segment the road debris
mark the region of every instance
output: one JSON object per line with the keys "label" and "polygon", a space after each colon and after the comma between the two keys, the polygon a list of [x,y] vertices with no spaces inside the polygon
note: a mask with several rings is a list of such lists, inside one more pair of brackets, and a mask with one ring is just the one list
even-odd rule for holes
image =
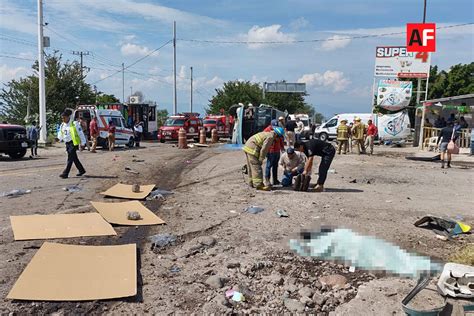
{"label": "road debris", "polygon": [[135,211],[127,211],[127,219],[132,220],[139,220],[143,218],[141,217],[139,212]]}
{"label": "road debris", "polygon": [[70,185],[68,186],[63,188],[64,191],[71,192],[79,192],[83,190],[78,186],[76,185]]}
{"label": "road debris", "polygon": [[139,174],[139,172],[130,168],[131,167],[126,166],[125,168],[125,172],[126,171],[133,174]]}
{"label": "road debris", "polygon": [[349,181],[349,183],[357,183],[357,179],[352,179],[354,180]]}
{"label": "road debris", "polygon": [[175,266],[172,267],[168,270],[173,273],[179,273],[181,270],[179,267]]}
{"label": "road debris", "polygon": [[5,197],[15,197],[20,196],[22,195],[31,193],[31,190],[19,189],[15,189],[8,192],[3,192],[0,196]]}
{"label": "road debris", "polygon": [[152,244],[151,246],[151,250],[154,251],[159,250],[159,248],[163,248],[176,242],[177,238],[175,235],[167,234],[159,234],[151,236],[148,237]]}
{"label": "road debris", "polygon": [[451,219],[439,217],[431,215],[427,215],[416,221],[414,224],[417,227],[428,229],[432,230],[436,235],[443,236],[447,238],[453,237],[464,233],[468,233],[472,227],[462,222]]}
{"label": "road debris", "polygon": [[466,265],[454,263],[446,263],[440,276],[437,285],[438,291],[444,296],[458,297],[474,299],[474,267]]}
{"label": "road debris", "polygon": [[289,217],[288,213],[284,210],[282,209],[280,209],[276,211],[276,215],[280,217]]}
{"label": "road debris", "polygon": [[244,211],[251,214],[257,214],[264,211],[264,208],[256,206],[249,206],[251,207],[247,207]]}

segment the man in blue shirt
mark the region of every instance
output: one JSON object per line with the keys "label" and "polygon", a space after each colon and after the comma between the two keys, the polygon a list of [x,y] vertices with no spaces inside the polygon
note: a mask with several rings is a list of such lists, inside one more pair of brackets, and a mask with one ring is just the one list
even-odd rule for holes
{"label": "man in blue shirt", "polygon": [[30,158],[32,158],[36,156],[38,156],[37,149],[38,145],[39,133],[39,129],[36,122],[34,120],[32,123],[32,126],[28,127],[27,132],[27,138],[30,140],[31,144],[31,153]]}

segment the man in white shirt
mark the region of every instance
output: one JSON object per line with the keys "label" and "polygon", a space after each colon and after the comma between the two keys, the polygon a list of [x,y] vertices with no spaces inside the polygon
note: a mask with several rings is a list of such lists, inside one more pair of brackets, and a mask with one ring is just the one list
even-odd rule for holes
{"label": "man in white shirt", "polygon": [[72,109],[65,109],[61,115],[62,119],[62,123],[58,132],[58,138],[60,142],[65,142],[68,158],[66,167],[59,177],[63,178],[68,178],[69,173],[73,163],[74,163],[79,172],[76,176],[81,176],[87,172],[79,160],[77,155],[77,151],[79,147],[85,145],[86,139],[82,130],[81,126],[79,122],[73,120],[72,115]]}
{"label": "man in white shirt", "polygon": [[296,130],[295,128],[296,141],[301,141],[301,136],[304,131],[304,124],[300,119],[298,116],[296,119]]}
{"label": "man in white shirt", "polygon": [[143,132],[143,122],[139,122],[137,121],[134,127],[135,139],[135,141],[136,147],[140,147],[140,142]]}
{"label": "man in white shirt", "polygon": [[292,185],[292,181],[294,176],[296,176],[304,171],[305,161],[306,163],[306,157],[304,153],[296,151],[290,146],[285,153],[281,157],[279,163],[284,169],[283,177],[281,182],[283,187],[288,187]]}

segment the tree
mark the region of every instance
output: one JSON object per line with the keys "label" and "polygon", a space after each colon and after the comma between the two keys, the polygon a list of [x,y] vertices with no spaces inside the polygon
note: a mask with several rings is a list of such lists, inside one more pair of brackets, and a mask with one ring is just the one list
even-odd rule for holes
{"label": "tree", "polygon": [[317,112],[315,112],[315,114],[313,116],[313,123],[320,124],[324,121],[325,118],[324,117],[321,113]]}
{"label": "tree", "polygon": [[165,109],[161,110],[157,110],[157,121],[158,127],[161,127],[164,123],[169,114],[167,110]]}
{"label": "tree", "polygon": [[[60,119],[60,113],[67,107],[73,108],[78,104],[93,104],[95,101],[95,96],[89,84],[85,83],[81,75],[81,68],[79,62],[62,62],[62,56],[55,52],[50,55],[45,55],[45,84],[47,108],[47,123],[50,130]],[[8,82],[0,91],[0,95],[3,105],[0,109],[0,115],[6,118],[9,122],[23,124],[28,112],[32,118],[38,117],[39,107],[38,74],[38,62],[36,61],[32,67],[36,71],[32,75]]]}
{"label": "tree", "polygon": [[205,111],[209,114],[219,114],[222,108],[227,114],[230,106],[240,103],[246,104],[250,103],[257,106],[261,104],[268,104],[282,111],[288,111],[288,113],[307,113],[311,115],[314,114],[314,108],[305,102],[304,97],[305,95],[300,94],[282,93],[267,93],[263,100],[262,89],[258,84],[247,81],[229,81],[224,83],[223,87],[215,90],[216,94],[209,101],[210,103]]}
{"label": "tree", "polygon": [[101,104],[112,103],[116,103],[120,102],[118,98],[111,94],[106,94],[102,92],[101,92],[97,95],[96,102],[96,103]]}

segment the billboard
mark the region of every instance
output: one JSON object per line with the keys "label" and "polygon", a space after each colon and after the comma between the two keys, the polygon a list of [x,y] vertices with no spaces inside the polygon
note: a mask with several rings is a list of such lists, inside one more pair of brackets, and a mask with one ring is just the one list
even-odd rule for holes
{"label": "billboard", "polygon": [[408,137],[411,133],[408,114],[406,111],[402,111],[392,114],[386,114],[377,116],[378,135],[381,140],[389,140],[404,139]]}
{"label": "billboard", "polygon": [[380,46],[376,48],[375,76],[389,77],[394,78],[429,78],[430,62],[431,57],[430,53],[422,52],[408,52],[406,46]]}
{"label": "billboard", "polygon": [[266,92],[273,92],[294,93],[306,93],[306,84],[304,83],[289,83],[283,82],[269,83],[265,82],[264,84],[264,88]]}
{"label": "billboard", "polygon": [[412,94],[412,81],[384,80],[380,80],[378,84],[377,95],[377,105],[388,110],[392,111],[402,109],[409,105]]}

